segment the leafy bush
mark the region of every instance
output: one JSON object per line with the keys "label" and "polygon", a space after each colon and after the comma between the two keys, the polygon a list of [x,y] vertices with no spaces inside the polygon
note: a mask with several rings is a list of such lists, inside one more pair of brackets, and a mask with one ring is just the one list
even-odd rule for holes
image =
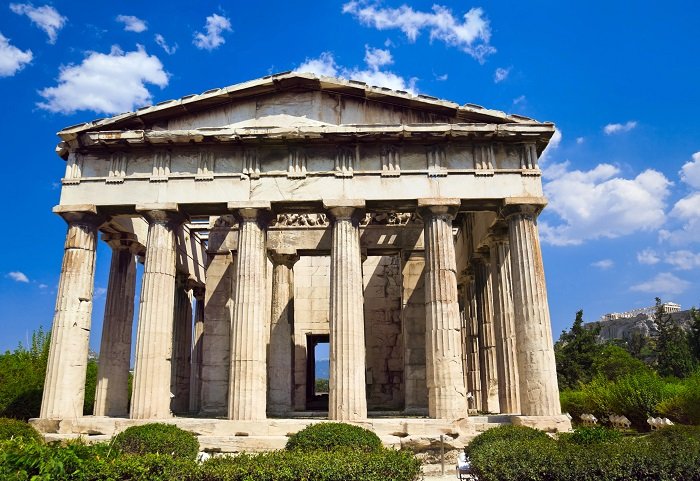
{"label": "leafy bush", "polygon": [[199,450],[199,444],[196,437],[191,433],[172,425],[160,423],[150,423],[145,425],[129,427],[114,438],[114,448],[121,453],[136,454],[166,454],[179,459],[195,460]]}
{"label": "leafy bush", "polygon": [[677,385],[675,391],[657,405],[657,410],[660,415],[671,419],[676,422],[688,424],[700,425],[700,371],[696,371],[692,376],[681,382]]}
{"label": "leafy bush", "polygon": [[562,441],[568,442],[580,445],[590,445],[611,442],[615,442],[621,438],[620,432],[616,430],[607,428],[600,426],[595,426],[593,427],[580,427],[575,429],[573,433],[564,433],[560,435]]}
{"label": "leafy bush", "polygon": [[331,452],[324,450],[300,451],[279,451],[253,455],[243,454],[233,457],[214,457],[202,464],[192,481],[216,481],[271,480],[289,481],[300,480],[327,481],[350,481],[354,480],[371,481],[413,481],[420,473],[420,462],[411,452],[382,449],[371,452],[365,452],[341,448]]}
{"label": "leafy bush", "polygon": [[589,428],[570,435],[560,436],[559,440],[529,439],[516,439],[506,436],[493,436],[487,441],[471,447],[470,454],[473,468],[481,481],[514,481],[518,480],[543,481],[615,481],[700,480],[700,428],[694,427],[675,426],[644,436],[612,438],[616,435],[599,428]]}
{"label": "leafy bush", "polygon": [[310,425],[290,437],[286,445],[286,450],[299,450],[303,451],[316,450],[330,451],[339,448],[345,448],[359,451],[372,452],[380,450],[382,446],[379,437],[373,432],[363,428],[343,423],[334,423],[328,422]]}
{"label": "leafy bush", "polygon": [[560,393],[560,403],[562,412],[568,412],[572,417],[574,421],[578,421],[581,415],[589,412],[588,410],[589,403],[585,392],[581,390],[562,390]]}
{"label": "leafy bush", "polygon": [[539,430],[527,427],[521,426],[504,425],[485,431],[471,441],[465,449],[466,454],[471,457],[474,452],[478,451],[481,447],[497,441],[504,441],[508,443],[519,441],[525,442],[534,441],[548,442],[552,440],[547,434]]}
{"label": "leafy bush", "polygon": [[17,438],[23,438],[27,440],[34,440],[39,441],[42,439],[40,434],[31,426],[25,422],[14,419],[6,418],[0,418],[0,440],[5,440]]}

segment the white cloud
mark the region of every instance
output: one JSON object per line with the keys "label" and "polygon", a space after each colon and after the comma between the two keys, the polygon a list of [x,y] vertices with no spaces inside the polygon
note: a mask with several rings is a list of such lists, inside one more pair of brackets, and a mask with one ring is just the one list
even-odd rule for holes
{"label": "white cloud", "polygon": [[322,52],[318,58],[311,59],[307,58],[304,62],[295,69],[298,72],[304,72],[313,73],[320,76],[335,77],[339,76],[338,66],[335,61],[333,54],[330,52]]}
{"label": "white cloud", "polygon": [[207,17],[205,27],[207,33],[195,32],[193,43],[199,49],[213,50],[224,44],[225,40],[222,33],[226,31],[232,31],[230,20],[226,17],[221,16],[217,14],[213,14]]}
{"label": "white cloud", "polygon": [[483,63],[488,55],[495,53],[496,49],[490,45],[491,30],[489,22],[481,8],[471,8],[463,17],[463,22],[454,16],[449,8],[439,5],[433,5],[432,12],[417,11],[405,4],[397,8],[382,8],[375,4],[370,5],[359,1],[351,1],[343,5],[343,13],[348,13],[354,16],[363,24],[380,30],[399,29],[404,33],[411,42],[415,42],[422,29],[429,30],[430,40],[439,40],[450,46],[458,48]]}
{"label": "white cloud", "polygon": [[657,264],[660,260],[660,258],[654,250],[650,249],[645,249],[637,253],[637,259],[640,264],[651,265]]}
{"label": "white cloud", "polygon": [[510,73],[511,69],[511,67],[507,68],[500,68],[500,67],[495,70],[494,75],[494,81],[495,83],[499,83],[507,79]]}
{"label": "white cloud", "polygon": [[378,70],[379,68],[393,63],[393,59],[390,51],[385,49],[373,48],[365,45],[365,55],[364,60],[368,67],[374,70]]}
{"label": "white cloud", "polygon": [[549,200],[548,215],[556,214],[561,222],[557,226],[543,220],[540,224],[543,240],[553,245],[569,245],[580,244],[585,240],[601,238],[614,238],[640,231],[656,230],[665,220],[665,200],[668,196],[670,183],[663,174],[649,168],[632,179],[620,178],[618,168],[608,164],[600,164],[593,169],[586,171],[575,170],[569,172],[565,163],[556,177],[544,184],[544,191]]}
{"label": "white cloud", "polygon": [[339,66],[331,52],[324,52],[317,58],[311,59],[307,58],[295,71],[300,72],[308,72],[323,76],[347,78],[362,81],[370,85],[416,93],[416,79],[412,78],[407,80],[391,71],[382,71],[379,67],[393,62],[390,52],[381,49],[379,54],[377,49],[366,46],[365,59],[369,68],[363,69],[356,67],[350,68]]}
{"label": "white cloud", "polygon": [[109,54],[90,52],[80,65],[61,66],[57,86],[43,89],[39,92],[47,101],[38,103],[39,107],[53,112],[70,113],[80,110],[90,110],[101,113],[111,114],[129,111],[151,102],[151,95],[145,84],[153,84],[162,88],[168,85],[168,75],[163,69],[163,65],[155,55],[148,55],[143,47],[139,45],[137,50],[125,53],[114,45]]}
{"label": "white cloud", "polygon": [[606,270],[609,269],[614,266],[614,261],[610,259],[605,259],[598,261],[591,264],[593,267],[596,267],[602,270]]}
{"label": "white cloud", "polygon": [[681,226],[675,229],[669,230],[661,230],[659,233],[660,240],[667,242],[673,245],[682,245],[692,243],[700,242],[700,192],[694,192],[689,195],[677,201],[671,211],[670,216],[674,219],[681,222]]}
{"label": "white cloud", "polygon": [[692,187],[696,189],[700,189],[700,152],[697,152],[692,155],[692,160],[684,164],[680,172],[680,176],[682,181]]}
{"label": "white cloud", "polygon": [[631,131],[633,129],[637,126],[637,121],[629,121],[624,124],[617,123],[611,124],[607,124],[603,129],[604,133],[607,135]]}
{"label": "white cloud", "polygon": [[145,21],[135,16],[129,15],[119,15],[116,17],[116,21],[124,24],[124,30],[139,33],[143,32],[147,30],[147,25]]}
{"label": "white cloud", "polygon": [[41,283],[37,285],[39,289],[44,289],[48,288],[48,285],[46,284]]}
{"label": "white cloud", "polygon": [[700,253],[694,253],[688,250],[680,250],[671,252],[666,255],[665,262],[675,267],[680,270],[689,270],[700,267]]}
{"label": "white cloud", "polygon": [[28,278],[23,272],[17,271],[12,271],[7,274],[7,277],[17,282],[24,283],[28,283],[30,282]]}
{"label": "white cloud", "polygon": [[26,15],[36,26],[45,31],[49,38],[49,43],[54,44],[57,38],[58,32],[65,24],[68,19],[60,14],[54,7],[47,5],[35,7],[30,3],[22,4],[11,3],[9,7],[15,13],[19,15]]}
{"label": "white cloud", "polygon": [[173,54],[177,51],[178,47],[177,43],[173,44],[172,46],[168,44],[164,38],[161,34],[156,34],[154,38],[155,38],[156,43],[169,55]]}
{"label": "white cloud", "polygon": [[10,44],[9,40],[0,33],[0,77],[8,77],[12,76],[23,68],[24,66],[32,61],[33,57],[31,50],[23,51],[16,47]]}
{"label": "white cloud", "polygon": [[677,295],[682,293],[690,287],[690,282],[679,278],[671,273],[659,273],[653,278],[647,281],[632,286],[629,290],[640,292],[647,293],[662,297]]}
{"label": "white cloud", "polygon": [[441,75],[436,75],[435,78],[438,81],[444,81],[448,80],[448,74],[446,73]]}
{"label": "white cloud", "polygon": [[579,144],[579,145],[584,143],[585,142],[585,138],[583,137],[577,137],[576,139],[576,143]]}
{"label": "white cloud", "polygon": [[106,288],[102,287],[96,287],[94,293],[94,298],[100,298],[104,296],[106,294],[107,290]]}
{"label": "white cloud", "polygon": [[526,96],[524,95],[520,95],[520,96],[514,99],[513,100],[513,104],[516,105],[523,103],[526,99]]}

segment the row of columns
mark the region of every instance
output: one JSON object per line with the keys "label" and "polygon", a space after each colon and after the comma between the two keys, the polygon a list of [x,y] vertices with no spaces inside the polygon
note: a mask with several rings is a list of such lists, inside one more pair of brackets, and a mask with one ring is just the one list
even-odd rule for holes
{"label": "row of columns", "polygon": [[[239,224],[238,252],[233,263],[229,255],[214,255],[208,268],[221,271],[219,286],[206,286],[206,308],[197,304],[191,364],[186,355],[192,342],[191,314],[173,322],[174,305],[190,304],[182,286],[176,290],[175,230],[181,221],[176,206],[141,210],[149,225],[140,303],[133,391],[130,416],[139,420],[171,417],[171,391],[175,398],[173,410],[199,409],[203,414],[225,406],[230,419],[249,420],[265,419],[267,410],[283,412],[291,405],[291,368],[280,364],[292,358],[291,333],[294,253],[273,255],[273,285],[272,322],[266,323],[266,226],[270,205],[232,204],[228,207],[237,213]],[[492,242],[491,267],[485,262],[475,262],[475,282],[467,288],[477,300],[469,309],[475,312],[481,329],[467,331],[468,373],[463,372],[456,264],[452,222],[460,204],[458,200],[436,199],[418,202],[425,224],[426,377],[430,418],[456,419],[467,416],[467,389],[476,392],[475,372],[481,372],[481,409],[489,411],[499,403],[502,411],[534,415],[560,414],[551,333],[535,210],[517,208],[504,212],[508,225],[508,243],[502,235]],[[81,416],[89,334],[97,227],[103,222],[94,209],[84,213],[60,212],[69,224],[54,322],[41,417],[46,418],[68,418]],[[361,200],[324,205],[332,220],[332,235],[329,312],[330,326],[330,377],[329,418],[339,420],[366,419],[362,261],[359,236],[359,222],[365,206]],[[130,347],[130,322],[135,279],[135,263],[130,239],[112,239],[113,253],[105,318],[108,337],[121,342],[103,344],[95,414],[118,415],[126,413],[126,377]],[[274,344],[285,351],[274,354],[268,367],[266,345],[272,339],[288,339]],[[517,348],[517,368],[511,356],[513,345]],[[217,305],[220,318],[208,314]],[[477,343],[479,368],[475,368]],[[185,388],[195,385],[194,395]]]}

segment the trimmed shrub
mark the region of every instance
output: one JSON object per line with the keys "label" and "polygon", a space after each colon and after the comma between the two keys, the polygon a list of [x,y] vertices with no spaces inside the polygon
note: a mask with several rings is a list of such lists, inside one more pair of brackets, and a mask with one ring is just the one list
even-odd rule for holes
{"label": "trimmed shrub", "polygon": [[568,412],[572,417],[574,422],[578,422],[582,414],[587,413],[588,403],[586,395],[583,391],[577,390],[562,390],[560,393],[560,403],[562,412]]}
{"label": "trimmed shrub", "polygon": [[0,440],[5,440],[17,438],[22,438],[29,440],[41,441],[41,435],[30,425],[23,421],[9,418],[0,418]]}
{"label": "trimmed shrub", "polygon": [[568,442],[584,446],[588,445],[615,442],[619,440],[622,436],[619,431],[600,426],[595,426],[591,427],[580,427],[575,429],[573,433],[564,433],[560,434],[560,439],[564,442]]}
{"label": "trimmed shrub", "polygon": [[380,450],[382,446],[380,439],[375,433],[366,429],[356,426],[343,423],[336,423],[329,422],[310,425],[289,437],[285,450],[303,451],[318,450],[329,451],[340,448],[345,448],[358,451],[373,452]]}
{"label": "trimmed shrub", "polygon": [[195,435],[172,425],[160,423],[150,423],[145,425],[129,427],[114,438],[114,448],[121,453],[134,454],[166,454],[178,459],[195,460],[199,450],[199,444]]}
{"label": "trimmed shrub", "polygon": [[482,447],[495,442],[499,442],[503,441],[507,443],[519,441],[525,442],[534,441],[551,442],[552,440],[547,434],[542,431],[528,427],[520,426],[505,425],[490,429],[482,433],[472,440],[465,449],[466,454],[471,457],[473,453],[479,451]]}
{"label": "trimmed shrub", "polygon": [[328,481],[412,481],[418,478],[421,471],[419,460],[410,452],[385,449],[369,452],[340,448],[333,451],[320,450],[306,451],[278,451],[254,455],[242,454],[234,457],[230,456],[212,458],[203,463],[192,480],[197,481],[246,481],[250,480],[261,481],[294,481],[299,480]]}

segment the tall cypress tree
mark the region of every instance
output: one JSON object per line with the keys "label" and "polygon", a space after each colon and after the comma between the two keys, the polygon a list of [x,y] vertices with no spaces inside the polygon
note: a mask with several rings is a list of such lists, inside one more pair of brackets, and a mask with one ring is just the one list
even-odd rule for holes
{"label": "tall cypress tree", "polygon": [[597,339],[600,330],[599,326],[590,329],[583,327],[583,310],[578,310],[572,328],[568,331],[563,331],[559,339],[554,345],[559,386],[563,389],[572,389],[577,387],[579,383],[587,383],[593,378],[595,371],[593,365],[602,348]]}
{"label": "tall cypress tree", "polygon": [[679,324],[675,322],[670,314],[664,313],[662,301],[657,296],[656,301],[656,308],[654,319],[659,333],[656,345],[657,355],[657,369],[660,375],[665,376],[675,376],[680,378],[685,377],[692,373],[694,368],[694,362],[687,336]]}

